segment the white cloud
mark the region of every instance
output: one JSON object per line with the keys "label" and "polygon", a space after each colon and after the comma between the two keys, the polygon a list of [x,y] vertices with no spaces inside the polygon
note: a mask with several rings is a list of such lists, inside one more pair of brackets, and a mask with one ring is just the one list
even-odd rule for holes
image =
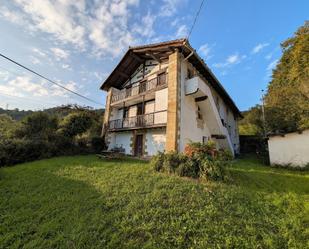
{"label": "white cloud", "polygon": [[70,53],[67,51],[60,48],[57,48],[55,47],[50,49],[53,53],[57,61],[64,60],[62,59],[67,59],[69,57]]}
{"label": "white cloud", "polygon": [[[129,20],[128,20],[132,13],[128,9],[135,6],[139,3],[135,0],[126,1],[124,0],[120,0],[120,1],[109,3],[110,1],[105,2],[98,6],[93,13],[93,17],[89,19],[88,23],[89,31],[89,39],[94,45],[93,54],[100,56],[106,54],[110,54],[114,57],[120,55],[123,51],[126,48],[130,45],[135,45],[138,41],[135,33],[129,27]],[[143,30],[145,26],[143,25],[148,25],[146,33],[140,31],[139,35],[147,35],[151,34],[151,30],[152,26],[151,22],[148,17],[143,23],[137,22],[141,27],[139,31]],[[116,11],[119,6],[120,11]]]}
{"label": "white cloud", "polygon": [[210,45],[206,43],[206,44],[201,45],[199,49],[198,50],[201,55],[207,59],[210,59],[212,57],[211,53],[212,49],[212,45],[211,47]]}
{"label": "white cloud", "polygon": [[270,43],[259,43],[261,44],[257,44],[252,50],[251,53],[254,54],[258,53],[264,48],[270,45],[268,44]]}
{"label": "white cloud", "polygon": [[226,58],[225,62],[221,63],[216,63],[212,65],[217,68],[222,68],[231,66],[239,63],[248,56],[244,55],[240,55],[237,53],[232,55],[231,55]]}
{"label": "white cloud", "polygon": [[[68,91],[56,85],[52,85],[51,87],[52,91],[51,90],[51,95],[61,97],[69,97]],[[72,91],[77,91],[77,83],[76,83],[73,81],[69,81],[69,82],[65,84],[62,83],[60,84]]]}
{"label": "white cloud", "polygon": [[20,24],[20,25],[24,24],[23,17],[22,13],[15,11],[14,12],[10,10],[4,6],[3,6],[1,7],[0,8],[0,17],[1,17],[6,20],[16,24]]}
{"label": "white cloud", "polygon": [[274,69],[278,63],[279,60],[277,59],[273,61],[267,66],[267,71],[270,71]]}
{"label": "white cloud", "polygon": [[26,76],[19,76],[14,79],[9,81],[8,84],[8,88],[13,89],[16,93],[21,92],[25,92],[30,94],[34,96],[44,96],[48,95],[48,91],[43,86],[43,84],[38,84],[32,83],[32,81],[30,77]]}
{"label": "white cloud", "polygon": [[85,29],[80,25],[76,21],[73,14],[77,15],[81,11],[86,9],[82,9],[80,4],[76,4],[75,1],[70,2],[61,0],[56,1],[44,0],[46,1],[28,0],[15,0],[15,2],[27,15],[31,22],[35,28],[44,32],[52,34],[54,38],[65,43],[71,43],[79,47],[84,47],[84,41]]}
{"label": "white cloud", "polygon": [[33,48],[30,50],[41,57],[45,57],[48,55],[40,49],[36,48]]}
{"label": "white cloud", "polygon": [[234,64],[240,61],[240,58],[238,54],[234,54],[236,55],[232,55],[227,58],[226,62],[229,64]]}
{"label": "white cloud", "polygon": [[6,95],[6,94],[9,95],[18,97],[22,97],[23,95],[19,92],[17,92],[15,87],[4,85],[0,85],[0,93],[2,93]]}
{"label": "white cloud", "polygon": [[0,71],[0,79],[3,81],[7,81],[9,78],[9,72],[5,71]]}
{"label": "white cloud", "polygon": [[153,28],[154,23],[157,17],[149,12],[148,11],[147,15],[142,18],[142,24],[138,23],[139,24],[135,24],[134,28],[133,26],[133,31],[141,35],[142,36],[149,38],[153,36],[155,33],[154,29]]}
{"label": "white cloud", "polygon": [[174,36],[179,37],[183,38],[181,37],[185,37],[187,36],[189,31],[187,26],[186,25],[183,25],[179,26],[176,32],[176,35]]}
{"label": "white cloud", "polygon": [[183,0],[163,0],[163,2],[160,11],[160,16],[164,16],[167,17],[171,16],[175,14],[177,10],[177,6],[178,8],[181,3],[182,5]]}
{"label": "white cloud", "polygon": [[40,64],[41,62],[37,57],[31,56],[30,55],[30,60],[32,64],[37,65],[35,64]]}
{"label": "white cloud", "polygon": [[70,65],[66,64],[62,64],[61,67],[64,69],[71,70],[71,69]]}
{"label": "white cloud", "polygon": [[[85,0],[11,0],[15,3],[13,8],[9,3],[4,12],[0,15],[7,20],[21,25],[23,29],[35,31],[42,34],[35,34],[42,37],[47,40],[51,41],[57,47],[64,45],[80,52],[86,52],[99,57],[109,55],[113,58],[120,55],[127,48],[136,44],[147,41],[154,40],[156,33],[154,27],[155,22],[161,17],[172,17],[186,0],[161,0],[159,8],[153,8],[142,16],[135,10],[139,4],[140,0],[111,0],[99,1],[97,0],[89,2]],[[184,25],[180,25],[176,33],[177,36],[185,36],[189,29]],[[32,51],[36,54],[40,51]]]}

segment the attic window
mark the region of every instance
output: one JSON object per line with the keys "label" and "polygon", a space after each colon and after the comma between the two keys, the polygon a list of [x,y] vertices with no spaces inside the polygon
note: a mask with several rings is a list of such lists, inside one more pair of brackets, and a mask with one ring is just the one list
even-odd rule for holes
{"label": "attic window", "polygon": [[203,144],[206,144],[208,141],[208,137],[207,136],[203,136],[202,139]]}
{"label": "attic window", "polygon": [[201,120],[203,119],[203,118],[200,107],[198,105],[197,108],[197,118]]}
{"label": "attic window", "polygon": [[187,79],[190,79],[194,77],[194,73],[192,69],[188,68],[187,71]]}

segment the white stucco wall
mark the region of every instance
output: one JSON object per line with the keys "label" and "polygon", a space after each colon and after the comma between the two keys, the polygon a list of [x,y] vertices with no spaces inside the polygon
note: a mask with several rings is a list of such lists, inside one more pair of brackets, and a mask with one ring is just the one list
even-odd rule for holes
{"label": "white stucco wall", "polygon": [[[181,123],[181,128],[179,146],[180,151],[183,151],[185,145],[190,139],[193,141],[202,141],[204,135],[205,136],[210,139],[211,134],[219,134],[224,131],[223,134],[229,136],[229,141],[216,140],[217,146],[225,148],[228,143],[228,148],[233,148],[233,151],[239,152],[239,140],[237,122],[234,118],[233,112],[213,88],[201,77],[199,78],[203,83],[204,90],[207,90],[208,99],[204,102],[196,103],[193,96],[185,96],[185,89],[191,85],[187,79],[187,67],[193,68],[187,61],[182,61],[181,66],[181,111],[180,115]],[[198,128],[201,127],[197,124],[196,113],[198,104],[203,114],[204,124],[203,128]],[[220,132],[216,129],[222,126],[221,119],[226,123],[226,127],[221,128]],[[210,109],[211,105],[213,107],[217,117],[214,116]],[[197,79],[195,77],[191,80]],[[205,88],[211,89],[209,91]]]}
{"label": "white stucco wall", "polygon": [[180,128],[179,151],[184,151],[185,146],[190,140],[196,142],[203,142],[203,136],[210,137],[210,133],[206,123],[204,123],[203,128],[199,128],[196,120],[198,115],[196,114],[197,108],[197,104],[194,99],[194,98],[189,96],[185,96],[185,86],[187,74],[187,62],[182,61],[181,66],[181,100],[180,121],[181,123]]}
{"label": "white stucco wall", "polygon": [[157,155],[158,151],[163,151],[165,150],[166,138],[166,131],[165,129],[163,130],[148,130],[146,134],[146,144],[147,148],[146,151],[149,156]]}
{"label": "white stucco wall", "polygon": [[145,114],[152,113],[154,112],[155,108],[155,102],[154,100],[152,101],[146,102],[145,107]]}
{"label": "white stucco wall", "polygon": [[214,89],[210,86],[211,91],[216,102],[217,98],[218,100],[218,109],[221,120],[222,118],[226,124],[226,127],[229,133],[231,142],[233,145],[234,150],[238,153],[239,153],[239,140],[238,125],[237,118],[235,121],[232,109],[227,105]]}
{"label": "white stucco wall", "polygon": [[[154,60],[147,60],[145,63],[145,73],[144,77],[148,79],[149,80],[158,76],[155,74],[158,70],[163,69],[168,67],[168,62],[161,62],[161,64],[159,64]],[[132,84],[138,82],[142,79],[143,79],[143,64],[141,64],[137,70],[131,75],[131,82],[129,81],[127,81],[124,85]]]}
{"label": "white stucco wall", "polygon": [[287,165],[290,164],[293,166],[304,166],[309,163],[309,129],[300,134],[298,133],[293,133],[287,134],[283,137],[279,136],[270,137],[268,141],[270,161],[271,164]]}
{"label": "white stucco wall", "polygon": [[165,88],[155,92],[155,109],[156,113],[158,111],[167,110],[168,100],[168,88]]}
{"label": "white stucco wall", "polygon": [[167,121],[167,112],[159,112],[167,110],[168,100],[168,88],[165,88],[155,92],[155,106],[154,111],[159,113],[155,113],[154,118],[154,124],[159,124],[166,123]]}
{"label": "white stucco wall", "polygon": [[125,149],[125,153],[128,154],[132,153],[131,152],[130,146],[131,140],[132,135],[133,137],[133,133],[131,132],[115,132],[111,134],[110,133],[111,140],[110,138],[110,143],[108,147],[109,150],[112,149],[116,147],[121,147]]}

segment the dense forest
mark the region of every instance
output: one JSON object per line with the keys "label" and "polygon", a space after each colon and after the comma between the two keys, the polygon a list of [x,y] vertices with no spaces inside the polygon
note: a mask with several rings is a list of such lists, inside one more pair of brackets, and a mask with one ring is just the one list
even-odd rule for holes
{"label": "dense forest", "polygon": [[[295,32],[294,36],[288,39],[281,44],[282,52],[282,56],[272,74],[272,78],[268,86],[267,92],[265,96],[265,129],[267,133],[290,132],[302,130],[309,128],[309,21],[308,21]],[[261,135],[263,132],[262,109],[259,104],[249,110],[243,113],[244,119],[240,121],[239,129],[241,134],[246,135]]]}

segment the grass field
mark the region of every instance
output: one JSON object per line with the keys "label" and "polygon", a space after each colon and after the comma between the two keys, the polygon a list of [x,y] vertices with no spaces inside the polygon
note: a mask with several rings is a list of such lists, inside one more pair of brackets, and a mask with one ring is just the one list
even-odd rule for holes
{"label": "grass field", "polygon": [[108,161],[99,160],[94,156],[77,156],[48,159],[0,169],[0,248],[158,248],[309,248],[309,173],[277,169],[261,166],[252,159],[244,159],[236,161],[230,171],[231,183],[207,183],[154,172],[148,163],[131,159]]}

